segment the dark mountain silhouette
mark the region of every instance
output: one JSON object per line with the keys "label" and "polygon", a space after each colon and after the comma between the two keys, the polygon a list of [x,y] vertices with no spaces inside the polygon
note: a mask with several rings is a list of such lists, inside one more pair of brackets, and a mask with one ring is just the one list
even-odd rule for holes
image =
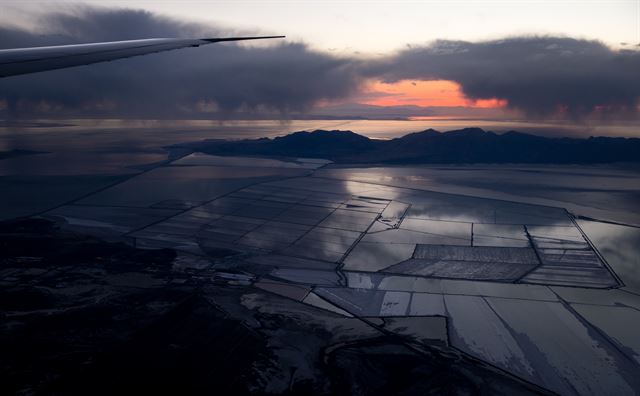
{"label": "dark mountain silhouette", "polygon": [[368,138],[349,131],[330,131],[296,132],[282,137],[235,141],[213,140],[186,145],[193,150],[216,155],[243,155],[326,158],[341,163],[385,163],[406,164],[429,163],[587,163],[640,162],[640,139],[628,138],[591,137],[587,139],[561,138],[549,138],[512,131],[500,134],[477,128],[467,128],[446,132],[441,132],[431,129],[390,140],[377,140]]}

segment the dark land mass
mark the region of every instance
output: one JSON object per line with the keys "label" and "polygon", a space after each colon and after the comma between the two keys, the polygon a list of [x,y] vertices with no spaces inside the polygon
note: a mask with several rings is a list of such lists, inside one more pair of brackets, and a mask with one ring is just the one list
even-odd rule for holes
{"label": "dark land mass", "polygon": [[348,131],[332,131],[318,130],[311,132],[297,132],[281,137],[234,141],[210,140],[178,146],[209,154],[225,156],[243,155],[324,158],[340,163],[387,163],[391,164],[448,163],[552,163],[556,164],[587,163],[640,162],[640,139],[632,138],[591,137],[587,139],[563,138],[549,138],[512,131],[500,134],[476,128],[466,128],[445,133],[430,129],[390,140],[376,140]]}
{"label": "dark land mass", "polygon": [[[141,250],[122,243],[111,243],[60,229],[57,224],[40,218],[0,222],[0,394],[68,395],[123,394],[312,394],[388,395],[457,394],[535,394],[540,390],[491,367],[477,362],[446,346],[413,345],[402,338],[379,331],[356,318],[345,318],[255,288],[251,282],[228,282],[217,276],[216,260],[197,260],[198,266],[176,265],[176,252],[170,249]],[[253,309],[248,300],[258,302]]]}
{"label": "dark land mass", "polygon": [[29,155],[42,154],[45,152],[26,150],[11,150],[7,151],[0,151],[0,160],[15,157]]}

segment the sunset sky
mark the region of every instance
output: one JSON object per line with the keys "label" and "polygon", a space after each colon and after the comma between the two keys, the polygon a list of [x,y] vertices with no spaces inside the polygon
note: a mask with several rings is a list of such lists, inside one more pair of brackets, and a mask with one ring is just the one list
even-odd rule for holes
{"label": "sunset sky", "polygon": [[[292,113],[327,104],[354,103],[386,107],[396,106],[492,108],[527,117],[571,116],[580,117],[608,113],[627,118],[636,114],[640,89],[636,66],[640,64],[640,0],[580,1],[479,1],[268,1],[81,1],[2,1],[3,12],[0,16],[1,48],[165,36],[286,34],[286,42],[210,48],[195,55],[191,66],[183,64],[175,72],[192,67],[204,73],[201,63],[235,71],[236,84],[221,80],[217,73],[207,73],[208,87],[194,87],[194,93],[167,94],[152,101],[157,108],[178,103],[173,110],[196,111],[194,103],[211,103],[226,111],[268,109]],[[64,109],[83,107],[92,111],[109,108],[132,110],[130,105],[117,106],[137,95],[134,91],[124,99],[121,92],[104,88],[101,95],[83,88],[75,99],[61,91],[43,75],[38,77],[38,86],[57,91],[48,95],[22,85],[32,83],[23,77],[0,83],[1,109],[19,109],[22,103],[39,104],[56,102]],[[82,80],[95,81],[95,73],[106,73],[110,78],[124,72],[123,62],[114,62],[112,67],[101,65],[78,72]],[[185,57],[189,50],[177,54],[154,55],[147,60],[128,61],[130,66],[145,65],[151,61]],[[239,68],[214,57],[246,62]],[[139,77],[134,84],[144,85],[145,76]],[[63,71],[54,73],[64,78],[72,76]],[[156,71],[166,78],[165,69]],[[139,106],[138,112],[152,111]]]}
{"label": "sunset sky", "polygon": [[393,83],[387,83],[379,81],[375,81],[370,83],[365,90],[364,95],[358,102],[372,105],[381,106],[395,106],[412,105],[426,107],[454,107],[459,106],[468,107],[491,108],[504,107],[506,102],[496,99],[484,99],[474,100],[466,98],[462,92],[460,85],[453,81],[443,80],[422,81],[403,80]]}

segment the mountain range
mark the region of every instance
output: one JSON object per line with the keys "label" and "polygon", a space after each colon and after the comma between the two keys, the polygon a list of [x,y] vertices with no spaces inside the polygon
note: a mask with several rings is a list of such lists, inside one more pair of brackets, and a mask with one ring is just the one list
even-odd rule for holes
{"label": "mountain range", "polygon": [[335,131],[317,130],[310,132],[302,131],[279,137],[232,141],[226,140],[208,140],[178,146],[200,152],[216,155],[235,155],[324,158],[340,163],[378,163],[401,164],[438,163],[587,163],[640,162],[640,138],[591,137],[586,139],[566,138],[550,138],[511,131],[499,134],[478,128],[466,128],[445,132],[429,129],[388,140],[371,139],[350,131]]}

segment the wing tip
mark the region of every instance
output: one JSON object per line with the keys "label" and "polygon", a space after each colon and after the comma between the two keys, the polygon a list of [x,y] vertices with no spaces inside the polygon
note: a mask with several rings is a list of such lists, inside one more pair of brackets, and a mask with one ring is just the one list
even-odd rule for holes
{"label": "wing tip", "polygon": [[285,38],[287,37],[283,35],[280,35],[276,36],[257,36],[239,37],[217,38],[203,38],[199,40],[205,41],[210,43],[230,41],[236,41],[253,40],[268,39]]}

